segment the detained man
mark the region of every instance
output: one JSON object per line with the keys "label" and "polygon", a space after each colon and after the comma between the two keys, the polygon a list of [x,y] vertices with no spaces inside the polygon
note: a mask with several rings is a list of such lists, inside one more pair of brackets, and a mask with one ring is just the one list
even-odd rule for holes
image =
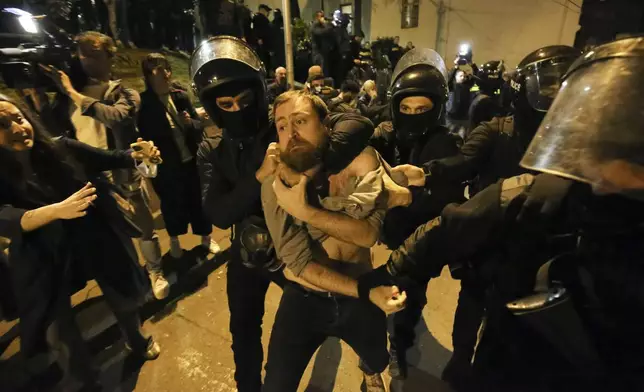
{"label": "detained man", "polygon": [[353,348],[363,361],[364,383],[368,392],[385,391],[380,374],[388,364],[385,315],[403,308],[406,295],[392,285],[369,290],[373,283],[359,278],[373,269],[370,250],[378,238],[385,212],[389,203],[397,203],[396,197],[388,198],[390,182],[376,152],[367,148],[347,166],[337,171],[329,170],[321,164],[331,134],[326,125],[329,120],[328,109],[320,98],[305,91],[290,91],[277,98],[273,108],[278,134],[280,164],[275,174],[262,183],[262,203],[267,225],[273,241],[277,257],[286,265],[285,276],[293,283],[285,286],[270,340],[264,391],[294,392],[311,357],[328,336],[334,336],[343,340]]}

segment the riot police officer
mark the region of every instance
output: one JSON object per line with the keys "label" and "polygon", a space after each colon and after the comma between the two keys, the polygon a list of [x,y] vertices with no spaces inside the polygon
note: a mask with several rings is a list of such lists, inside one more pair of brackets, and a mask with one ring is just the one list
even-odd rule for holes
{"label": "riot police officer", "polygon": [[237,387],[240,392],[261,390],[261,371],[263,356],[261,338],[265,296],[270,283],[274,282],[281,285],[284,276],[276,269],[270,253],[270,243],[263,219],[260,197],[261,181],[271,173],[276,163],[274,150],[268,148],[270,143],[276,140],[275,130],[269,127],[266,96],[265,70],[256,53],[242,40],[228,36],[216,36],[202,43],[192,56],[190,71],[194,87],[207,112],[222,131],[213,137],[205,139],[199,147],[198,156],[204,211],[213,224],[221,229],[233,228],[231,255],[227,271],[227,291]]}
{"label": "riot police officer", "polygon": [[500,98],[500,92],[503,82],[503,75],[505,68],[503,61],[491,61],[484,64],[480,67],[477,75],[476,88],[478,89],[468,111],[469,125],[468,130],[468,134],[481,123],[490,121],[492,118],[504,115],[501,105]]}
{"label": "riot police officer", "polygon": [[[514,116],[494,118],[491,122],[481,124],[471,133],[456,156],[444,159],[432,161],[424,165],[422,175],[419,168],[407,166],[408,175],[418,179],[420,185],[432,190],[448,179],[452,181],[462,181],[473,180],[468,191],[471,196],[502,178],[508,178],[524,172],[518,163],[559,89],[561,78],[572,63],[580,54],[579,50],[566,46],[548,46],[532,52],[521,61],[512,81],[515,111]],[[475,281],[470,279],[466,268],[462,268],[457,271],[452,271],[453,276],[461,278],[461,291],[454,322],[453,339],[454,353],[443,373],[443,378],[453,383],[460,383],[465,379],[464,374],[468,373],[483,312],[483,306],[480,301],[483,295],[482,287]]]}
{"label": "riot police officer", "polygon": [[[434,160],[457,155],[461,141],[459,137],[450,134],[440,121],[445,109],[447,98],[447,74],[444,62],[438,53],[430,49],[412,49],[400,59],[394,71],[390,88],[392,121],[382,123],[377,129],[371,143],[391,165],[409,164],[418,165]],[[462,201],[464,188],[459,181],[452,183],[448,181],[436,186],[431,193],[410,183],[413,194],[410,206],[391,209],[386,215],[383,230],[383,240],[390,249],[395,249],[420,225],[438,215],[448,203]],[[426,302],[427,280],[404,282],[408,293],[407,308],[393,316],[393,329],[390,333],[391,349],[390,373],[397,378],[405,378],[407,372],[405,353],[413,344],[415,336],[414,328],[421,316],[422,309]]]}
{"label": "riot police officer", "polygon": [[[222,131],[202,142],[197,155],[202,191],[203,210],[214,225],[221,229],[232,228],[231,260],[227,264],[227,295],[230,314],[230,327],[235,364],[235,377],[238,392],[259,392],[261,388],[261,370],[263,359],[261,336],[266,292],[271,281],[283,287],[284,279],[280,265],[274,256],[274,248],[265,223],[261,203],[261,183],[272,174],[278,163],[279,148],[273,143],[277,138],[275,127],[269,123],[265,76],[265,71],[257,53],[245,42],[232,36],[215,36],[202,43],[194,52],[191,61],[190,74],[196,92],[206,111]],[[348,118],[343,115],[329,122],[333,133],[323,158],[325,165],[330,171],[343,169],[361,152],[370,134],[371,126],[356,127],[355,116]]]}
{"label": "riot police officer", "polygon": [[[644,252],[642,240],[644,217],[644,136],[641,132],[644,64],[644,37],[620,40],[600,46],[577,60],[564,77],[561,90],[521,161],[525,169],[550,174],[525,174],[493,184],[462,205],[447,207],[440,217],[419,228],[389,259],[385,270],[391,275],[438,276],[443,266],[476,260],[477,279],[487,289],[486,306],[487,322],[477,349],[474,367],[478,376],[484,377],[486,389],[500,391],[641,390],[644,386],[640,365],[644,347],[642,336],[644,301],[640,291],[644,274],[641,263]],[[546,97],[527,94],[526,98],[535,105]],[[527,85],[540,81],[527,76]]]}

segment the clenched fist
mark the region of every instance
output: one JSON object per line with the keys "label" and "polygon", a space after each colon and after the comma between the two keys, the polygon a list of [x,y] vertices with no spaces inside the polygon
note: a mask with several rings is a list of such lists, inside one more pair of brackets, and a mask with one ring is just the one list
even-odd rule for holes
{"label": "clenched fist", "polygon": [[275,173],[276,168],[277,168],[280,161],[280,153],[279,148],[277,143],[273,142],[274,143],[270,143],[266,151],[265,157],[263,162],[259,169],[257,170],[255,175],[257,180],[261,183],[267,178]]}

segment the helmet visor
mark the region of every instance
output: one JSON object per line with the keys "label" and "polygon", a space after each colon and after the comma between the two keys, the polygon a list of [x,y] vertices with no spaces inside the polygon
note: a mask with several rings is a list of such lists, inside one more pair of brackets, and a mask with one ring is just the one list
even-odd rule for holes
{"label": "helmet visor", "polygon": [[561,86],[561,80],[564,75],[570,66],[574,59],[570,58],[558,58],[551,61],[544,61],[528,67],[525,82],[527,99],[531,106],[536,110],[545,112],[549,109]]}
{"label": "helmet visor", "polygon": [[525,168],[554,174],[591,184],[597,190],[607,193],[619,193],[644,201],[644,104],[644,63],[638,57],[616,57],[601,61],[597,61],[576,70],[566,79],[521,162]]}

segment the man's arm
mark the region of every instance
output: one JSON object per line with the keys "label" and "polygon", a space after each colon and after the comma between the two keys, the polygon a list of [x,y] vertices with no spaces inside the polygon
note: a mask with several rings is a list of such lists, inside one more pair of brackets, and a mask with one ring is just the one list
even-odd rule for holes
{"label": "man's arm", "polygon": [[[301,183],[289,189],[279,181],[275,184],[280,207],[281,205],[288,213],[312,226],[337,239],[348,242],[360,247],[369,248],[375,244],[379,237],[384,215],[384,210],[375,210],[365,218],[360,219],[349,216],[345,214],[311,206],[306,200],[306,180],[304,176]],[[377,155],[373,149],[367,147],[345,170],[352,176],[362,177],[368,173],[378,169],[380,165]],[[385,192],[384,187],[381,181],[379,190],[374,190],[371,184],[365,185],[365,189],[360,189],[360,185],[351,196],[359,208],[361,204],[373,204],[368,207],[373,209],[380,192]]]}
{"label": "man's arm", "polygon": [[304,280],[322,289],[358,298],[357,281],[349,277],[338,273],[327,267],[316,262],[312,250],[313,243],[307,230],[302,226],[296,224],[294,218],[285,211],[278,205],[273,186],[274,177],[270,176],[263,182],[261,190],[262,204],[268,229],[270,233],[277,256],[295,276]]}
{"label": "man's arm", "polygon": [[140,97],[139,93],[132,89],[126,88],[121,88],[121,93],[119,99],[113,104],[105,104],[93,98],[85,96],[74,90],[69,93],[70,98],[80,107],[83,115],[90,116],[104,124],[107,127],[112,129],[135,123],[136,114],[140,106]]}
{"label": "man's arm", "polygon": [[473,130],[467,140],[462,146],[459,153],[455,156],[431,161],[422,165],[430,174],[428,183],[431,183],[431,178],[439,178],[443,181],[456,182],[461,182],[472,179],[477,173],[479,169],[491,156],[496,140],[497,132],[494,132],[487,124],[482,124]]}
{"label": "man's arm", "polygon": [[221,137],[203,139],[197,154],[197,162],[201,185],[201,191],[203,208],[206,215],[215,226],[221,229],[227,229],[245,217],[260,197],[260,189],[261,185],[253,174],[241,179],[232,187],[227,183],[222,175],[223,168],[218,167],[210,155],[218,145]]}
{"label": "man's arm", "polygon": [[478,252],[493,246],[499,240],[505,223],[504,214],[508,205],[515,200],[521,202],[523,192],[532,182],[532,175],[523,175],[504,180],[492,185],[480,192],[475,197],[460,205],[454,204],[448,205],[440,216],[419,227],[397,250],[392,253],[387,263],[387,271],[394,276],[412,276],[418,278],[437,277],[446,264],[465,262]]}

